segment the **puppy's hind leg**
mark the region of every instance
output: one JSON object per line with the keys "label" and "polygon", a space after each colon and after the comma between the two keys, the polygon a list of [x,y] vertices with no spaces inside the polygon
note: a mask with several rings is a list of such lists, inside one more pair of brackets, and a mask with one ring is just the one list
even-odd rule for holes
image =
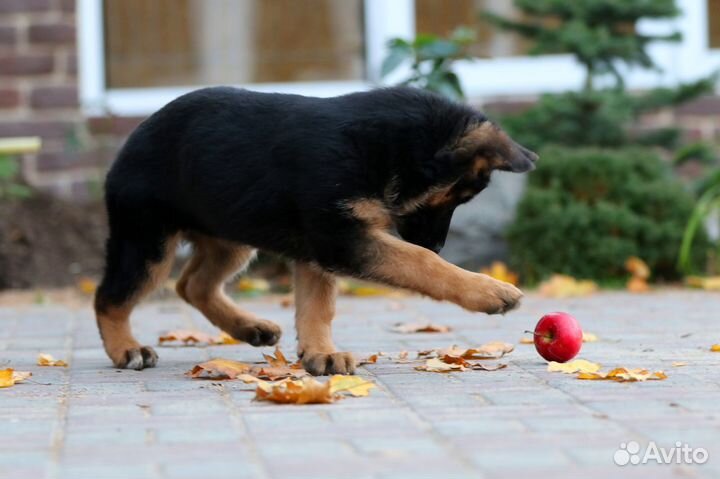
{"label": "puppy's hind leg", "polygon": [[320,269],[318,266],[297,262],[295,266],[294,282],[296,303],[296,326],[298,338],[298,355],[302,360],[303,367],[313,375],[338,374],[350,374],[354,372],[355,366],[355,360],[350,353],[336,352],[331,335],[331,325],[335,312],[336,281],[333,275]]}
{"label": "puppy's hind leg", "polygon": [[165,237],[144,232],[137,233],[117,231],[111,233],[107,246],[105,274],[98,288],[95,298],[95,309],[97,322],[106,352],[116,367],[140,370],[147,367],[155,367],[158,357],[152,347],[140,345],[132,334],[129,318],[134,306],[168,276],[179,237],[175,235]]}
{"label": "puppy's hind leg", "polygon": [[204,314],[212,323],[235,338],[255,346],[275,345],[281,336],[281,329],[275,323],[261,319],[251,313],[238,308],[224,292],[224,281],[248,265],[256,251],[251,247],[201,235],[193,234],[188,237],[194,246],[193,255],[186,266],[176,287],[178,294]]}

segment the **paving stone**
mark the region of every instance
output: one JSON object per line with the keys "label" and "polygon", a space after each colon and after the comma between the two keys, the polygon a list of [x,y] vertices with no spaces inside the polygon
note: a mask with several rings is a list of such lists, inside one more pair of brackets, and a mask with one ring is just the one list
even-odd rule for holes
{"label": "paving stone", "polygon": [[[380,479],[551,477],[555,478],[720,477],[720,354],[708,352],[709,345],[720,341],[720,326],[714,322],[720,309],[720,294],[668,290],[643,296],[610,291],[588,297],[557,300],[528,295],[521,309],[502,318],[468,313],[455,306],[417,298],[340,298],[334,324],[336,344],[362,358],[380,351],[389,353],[358,371],[378,385],[368,398],[348,398],[331,405],[278,405],[254,400],[254,386],[232,381],[198,381],[184,375],[194,364],[219,356],[252,363],[274,349],[245,346],[159,347],[159,367],[141,372],[115,370],[103,351],[90,309],[76,310],[54,305],[20,309],[0,308],[0,364],[33,372],[33,381],[0,391],[0,479],[165,478],[357,478]],[[526,329],[532,329],[542,313],[559,309],[573,313],[600,341],[584,345],[581,356],[605,365],[663,369],[670,377],[665,381],[629,384],[577,380],[573,376],[549,372],[532,347],[516,343]],[[509,366],[503,370],[440,374],[414,371],[416,351],[453,345],[471,346],[497,339],[517,344],[515,352],[500,360]],[[141,305],[132,320],[137,336],[146,344],[155,344],[161,331],[179,328],[216,332],[200,314],[181,303],[166,301]],[[612,457],[629,440],[671,448],[677,440],[707,450],[711,460],[705,465],[658,465],[616,466]],[[242,299],[243,306],[283,327],[282,349],[294,360],[293,310],[282,308],[275,299]],[[399,334],[391,331],[394,323],[421,321],[448,324],[454,331],[444,334]],[[34,364],[39,351],[70,361],[70,368],[40,368]],[[407,363],[390,360],[403,350],[411,352]],[[673,361],[687,361],[686,367],[672,367]]]}

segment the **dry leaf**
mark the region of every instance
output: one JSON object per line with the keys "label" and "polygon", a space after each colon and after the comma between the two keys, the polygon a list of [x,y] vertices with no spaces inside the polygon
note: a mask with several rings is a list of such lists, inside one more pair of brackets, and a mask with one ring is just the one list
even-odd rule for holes
{"label": "dry leaf", "polygon": [[368,364],[373,364],[377,363],[378,358],[380,354],[373,354],[366,358],[358,361],[357,366],[360,366]]}
{"label": "dry leaf", "polygon": [[582,372],[577,375],[578,379],[593,380],[612,380],[620,382],[631,382],[651,380],[665,380],[667,377],[663,371],[650,372],[646,369],[639,368],[635,369],[616,368],[608,372]]}
{"label": "dry leaf", "polygon": [[260,278],[255,278],[243,277],[237,281],[236,285],[236,289],[241,292],[246,293],[267,293],[270,289],[270,284],[267,280]]}
{"label": "dry leaf", "polygon": [[690,276],[685,279],[687,285],[693,287],[700,288],[705,290],[716,291],[720,291],[720,276],[706,277]]}
{"label": "dry leaf", "polygon": [[646,280],[638,277],[631,277],[628,281],[626,287],[627,290],[632,293],[644,293],[650,291],[650,287]]}
{"label": "dry leaf", "polygon": [[579,359],[563,363],[552,361],[548,363],[547,371],[552,372],[561,372],[566,374],[581,373],[594,373],[600,370],[601,366],[600,364],[595,363],[582,359]]}
{"label": "dry leaf", "polygon": [[428,323],[420,324],[422,323],[397,323],[392,329],[392,331],[400,333],[446,333],[451,331],[451,328],[447,326],[439,325]]}
{"label": "dry leaf", "polygon": [[284,404],[311,404],[332,403],[341,396],[332,394],[330,381],[322,383],[311,377],[307,377],[302,379],[282,381],[278,383],[273,384],[262,382],[257,383],[256,396],[257,400],[274,402]]}
{"label": "dry leaf", "polygon": [[270,366],[278,368],[287,367],[289,363],[284,355],[281,351],[279,347],[276,347],[275,352],[275,356],[269,355],[264,353],[263,356]]}
{"label": "dry leaf", "polygon": [[534,338],[532,337],[523,337],[519,340],[519,344],[534,344]]}
{"label": "dry leaf", "polygon": [[586,332],[582,332],[582,342],[587,343],[591,342],[595,342],[599,339],[598,338],[595,334]]}
{"label": "dry leaf", "polygon": [[650,269],[646,263],[640,258],[635,256],[631,256],[626,260],[625,265],[626,270],[635,278],[645,280],[649,279],[650,275]]}
{"label": "dry leaf", "polygon": [[42,353],[38,355],[37,361],[37,365],[42,366],[65,367],[67,367],[67,363],[62,360],[58,360],[54,359],[51,355]]}
{"label": "dry leaf", "polygon": [[217,358],[197,365],[185,374],[192,378],[211,379],[221,380],[224,379],[235,379],[242,374],[249,374],[252,367],[248,364],[232,360]]}
{"label": "dry leaf", "polygon": [[688,365],[688,363],[683,361],[676,361],[672,363],[673,368],[674,367],[683,367]]}
{"label": "dry leaf", "polygon": [[181,342],[184,346],[207,345],[229,345],[240,344],[241,342],[237,340],[222,330],[218,336],[212,336],[205,332],[194,330],[184,330],[180,329],[167,332],[158,338],[158,344],[161,345],[172,342]]}
{"label": "dry leaf", "polygon": [[713,352],[720,352],[720,344],[714,344],[710,347],[710,351]]}
{"label": "dry leaf", "polygon": [[27,372],[18,372],[11,368],[6,368],[8,369],[0,370],[0,388],[5,388],[10,387],[31,377],[33,373]]}
{"label": "dry leaf", "polygon": [[564,298],[589,295],[597,291],[598,288],[595,282],[587,280],[580,281],[570,276],[557,274],[540,284],[539,289],[540,294],[548,297],[559,298]]}
{"label": "dry leaf", "polygon": [[78,290],[82,293],[86,295],[93,295],[97,288],[97,282],[89,277],[82,277],[78,279],[76,285]]}
{"label": "dry leaf", "polygon": [[461,364],[449,364],[438,358],[427,359],[424,365],[418,366],[414,368],[419,371],[436,372],[444,373],[454,371],[464,371],[467,369]]}
{"label": "dry leaf", "polygon": [[504,263],[499,261],[494,261],[489,268],[484,268],[480,270],[480,273],[488,275],[495,279],[515,285],[518,285],[518,275],[508,269]]}
{"label": "dry leaf", "polygon": [[272,381],[289,378],[298,378],[309,375],[304,369],[295,368],[291,366],[277,367],[270,366],[258,367],[252,367],[249,373],[261,379],[266,379]]}
{"label": "dry leaf", "polygon": [[354,397],[363,397],[368,396],[371,389],[376,388],[375,384],[359,376],[347,375],[334,375],[329,380],[331,394],[341,393],[345,393]]}
{"label": "dry leaf", "polygon": [[396,359],[402,361],[407,360],[408,356],[408,351],[401,351],[398,355]]}
{"label": "dry leaf", "polygon": [[430,356],[434,355],[438,357],[449,356],[459,357],[470,360],[485,359],[498,359],[513,351],[515,347],[511,344],[500,341],[493,341],[474,348],[460,348],[455,345],[449,348],[433,350],[427,355]]}

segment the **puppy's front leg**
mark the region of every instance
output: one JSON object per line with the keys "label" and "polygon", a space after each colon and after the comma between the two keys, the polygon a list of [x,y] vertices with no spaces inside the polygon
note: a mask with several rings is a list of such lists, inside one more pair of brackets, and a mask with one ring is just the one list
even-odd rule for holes
{"label": "puppy's front leg", "polygon": [[336,282],[334,276],[314,265],[298,262],[295,266],[294,280],[296,311],[296,326],[298,338],[298,354],[301,358],[303,367],[313,375],[350,374],[354,372],[356,362],[350,353],[336,352],[331,335],[331,323],[335,313]]}
{"label": "puppy's front leg", "polygon": [[372,279],[395,286],[413,290],[438,300],[445,300],[453,302],[468,310],[484,312],[491,314],[503,313],[517,306],[523,294],[520,290],[511,284],[496,280],[487,275],[469,272],[444,260],[438,255],[426,249],[399,239],[383,231],[372,232],[372,238],[367,250],[368,269],[366,273]]}

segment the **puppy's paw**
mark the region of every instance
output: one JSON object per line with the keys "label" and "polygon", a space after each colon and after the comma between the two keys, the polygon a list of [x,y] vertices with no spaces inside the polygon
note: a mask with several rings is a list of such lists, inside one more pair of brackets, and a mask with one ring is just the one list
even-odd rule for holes
{"label": "puppy's paw", "polygon": [[458,303],[465,308],[472,311],[484,312],[490,314],[503,314],[517,307],[523,295],[522,291],[513,285],[505,282],[496,280],[485,275],[477,274],[470,283],[472,286],[462,294]]}
{"label": "puppy's paw", "polygon": [[276,324],[270,321],[264,320],[257,320],[250,323],[246,322],[239,325],[228,332],[235,339],[246,342],[254,346],[271,346],[276,344],[280,339],[282,332],[281,328]]}
{"label": "puppy's paw", "polygon": [[304,369],[314,376],[340,374],[353,374],[355,370],[355,359],[351,353],[343,352],[336,352],[332,353],[307,353],[302,356],[302,365]]}
{"label": "puppy's paw", "polygon": [[118,354],[113,359],[114,366],[120,369],[128,369],[141,370],[145,368],[151,368],[156,366],[159,357],[152,347],[148,346],[142,346],[138,347],[130,348]]}

